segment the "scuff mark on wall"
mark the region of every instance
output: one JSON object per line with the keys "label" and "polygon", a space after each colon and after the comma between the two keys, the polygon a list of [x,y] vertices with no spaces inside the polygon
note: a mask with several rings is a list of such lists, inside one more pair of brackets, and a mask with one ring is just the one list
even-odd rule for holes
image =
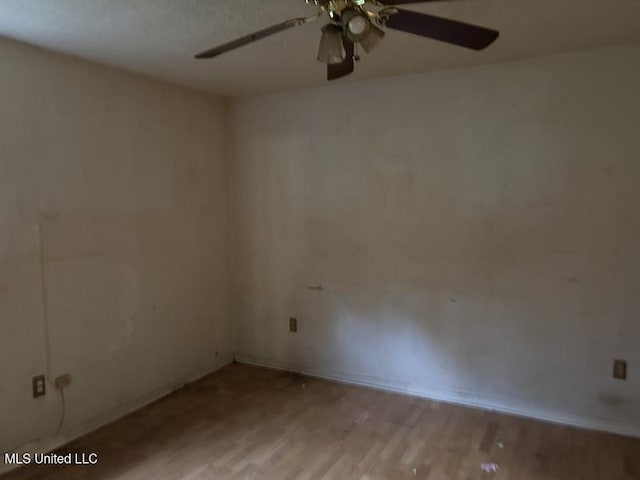
{"label": "scuff mark on wall", "polygon": [[[601,402],[609,406],[614,407],[619,407],[625,403],[629,402],[631,400],[617,395],[601,393],[598,397]],[[640,404],[640,399],[635,401]]]}
{"label": "scuff mark on wall", "polygon": [[113,337],[108,349],[111,351],[117,350],[132,340],[134,333],[134,321],[139,305],[139,297],[140,281],[138,272],[132,267],[125,265],[121,265],[117,267],[119,283],[118,317],[115,319],[117,323],[113,325]]}

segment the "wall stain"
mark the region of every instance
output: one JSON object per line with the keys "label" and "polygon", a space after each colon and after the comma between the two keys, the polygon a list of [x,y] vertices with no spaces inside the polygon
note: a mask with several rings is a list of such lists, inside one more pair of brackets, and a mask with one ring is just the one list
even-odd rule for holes
{"label": "wall stain", "polygon": [[604,172],[611,180],[615,179],[616,175],[614,167],[611,165],[606,165],[603,169]]}
{"label": "wall stain", "polygon": [[629,400],[616,395],[604,394],[598,394],[599,401],[611,407],[618,407],[625,403]]}

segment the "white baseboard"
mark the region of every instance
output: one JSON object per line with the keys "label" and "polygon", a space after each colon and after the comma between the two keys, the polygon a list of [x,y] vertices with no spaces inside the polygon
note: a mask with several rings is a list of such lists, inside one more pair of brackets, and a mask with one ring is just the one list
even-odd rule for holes
{"label": "white baseboard", "polygon": [[[192,372],[177,380],[159,387],[132,401],[117,407],[75,427],[61,435],[38,439],[11,450],[17,453],[48,453],[60,448],[73,441],[146,406],[166,396],[185,384],[190,383],[207,376],[233,362],[233,355],[229,354],[221,357],[212,365]],[[10,465],[4,464],[4,456],[0,460],[0,475],[19,467],[19,465]]]}
{"label": "white baseboard", "polygon": [[236,354],[235,359],[240,363],[272,369],[288,371],[347,384],[355,385],[407,395],[421,397],[443,402],[518,416],[546,422],[571,426],[583,429],[599,431],[630,437],[640,438],[640,426],[586,417],[523,407],[481,398],[473,395],[456,392],[446,392],[403,382],[398,382],[375,377],[343,372],[336,372],[310,367],[304,367],[264,360]]}

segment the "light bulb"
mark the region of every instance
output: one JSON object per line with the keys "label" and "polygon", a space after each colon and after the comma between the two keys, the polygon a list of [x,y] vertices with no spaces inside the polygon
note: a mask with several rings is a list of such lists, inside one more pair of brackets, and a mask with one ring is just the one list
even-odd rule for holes
{"label": "light bulb", "polygon": [[348,28],[350,32],[354,35],[361,35],[366,32],[370,25],[368,20],[362,16],[358,15],[350,19],[348,23]]}

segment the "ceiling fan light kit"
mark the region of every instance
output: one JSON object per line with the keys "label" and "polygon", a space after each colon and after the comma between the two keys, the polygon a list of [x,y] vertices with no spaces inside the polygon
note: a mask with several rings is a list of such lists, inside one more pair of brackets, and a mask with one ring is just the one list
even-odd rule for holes
{"label": "ceiling fan light kit", "polygon": [[369,53],[379,45],[385,36],[385,32],[380,28],[374,25],[371,25],[369,34],[359,42],[360,44],[367,53]]}
{"label": "ceiling fan light kit", "polygon": [[467,23],[418,12],[396,8],[394,6],[415,3],[426,3],[441,0],[304,0],[308,4],[313,4],[317,9],[316,15],[291,19],[197,54],[195,58],[208,59],[288,29],[303,25],[326,15],[329,19],[329,23],[323,26],[317,60],[327,65],[327,79],[332,80],[343,77],[352,73],[358,60],[357,47],[361,46],[368,53],[375,49],[385,37],[384,28],[412,34],[475,50],[484,50],[500,36],[498,31]]}
{"label": "ceiling fan light kit", "polygon": [[336,25],[329,24],[322,27],[322,33],[317,60],[326,64],[337,64],[343,62],[346,57],[346,52],[344,48],[342,37],[342,29]]}

